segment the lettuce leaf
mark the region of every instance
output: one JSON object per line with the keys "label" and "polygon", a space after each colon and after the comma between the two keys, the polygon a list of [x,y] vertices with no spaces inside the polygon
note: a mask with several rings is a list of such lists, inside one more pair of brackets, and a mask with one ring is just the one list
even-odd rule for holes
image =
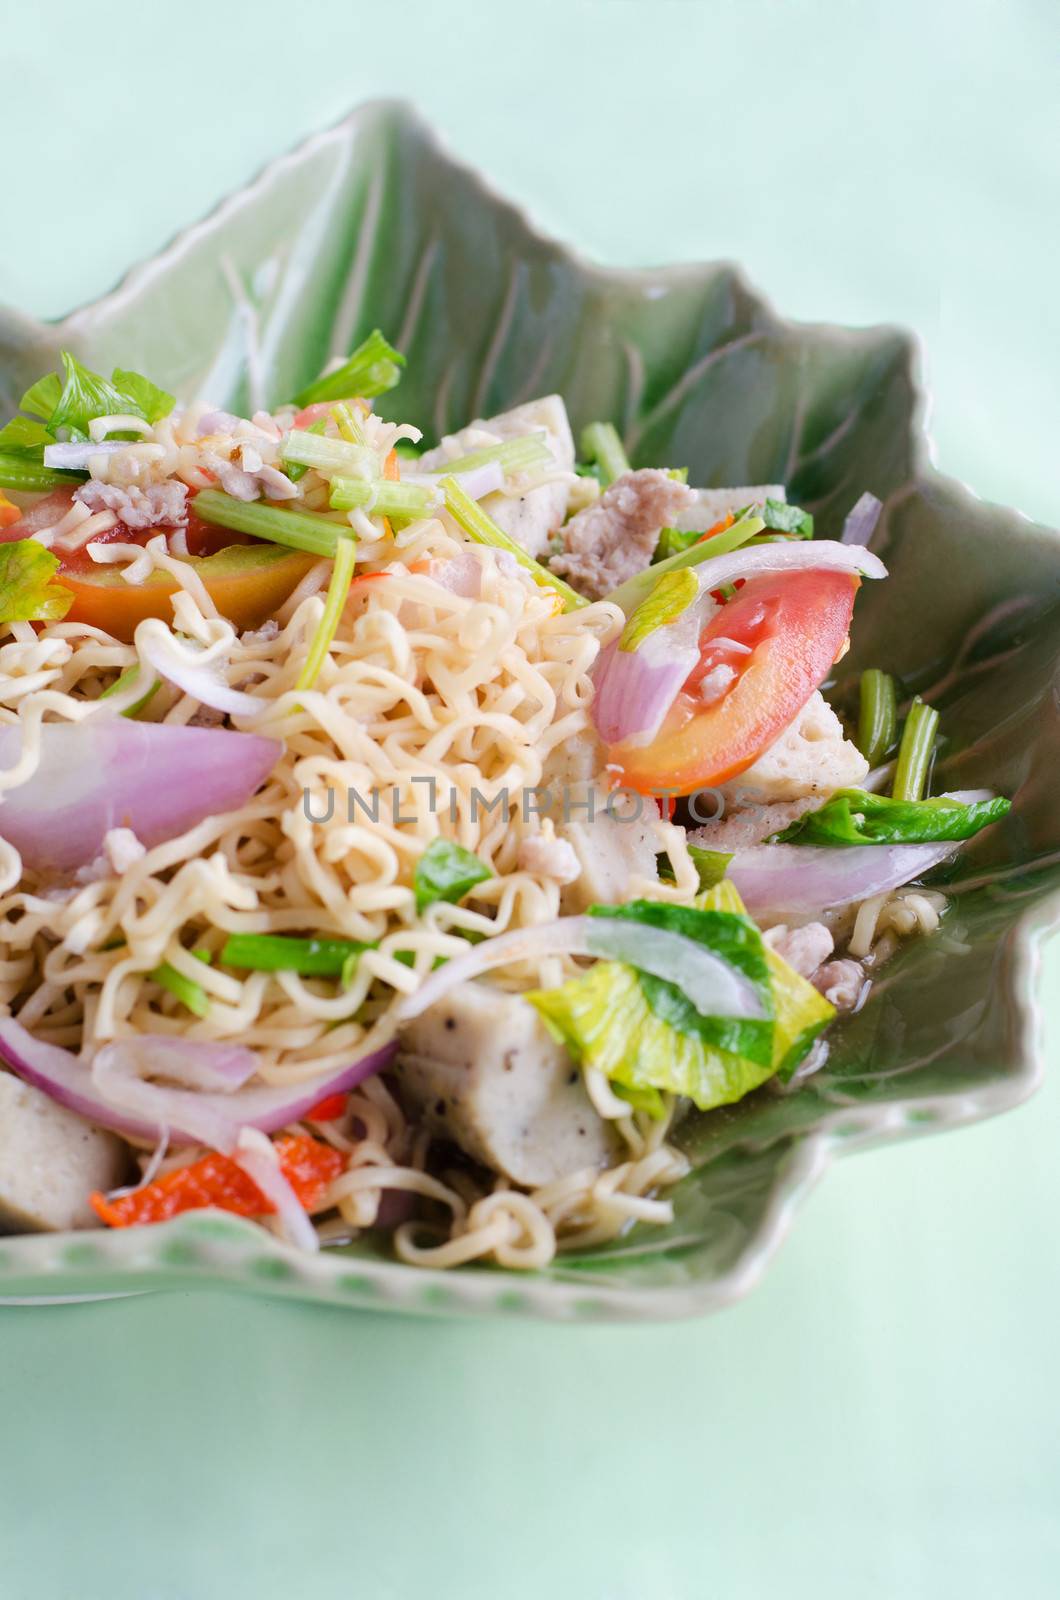
{"label": "lettuce leaf", "polygon": [[767,529],[792,535],[802,539],[812,538],[814,533],[814,517],[800,507],[773,499],[767,498],[760,512]]}
{"label": "lettuce leaf", "polygon": [[52,581],[60,565],[59,559],[32,538],[0,543],[0,622],[61,620],[74,602],[72,590]]}
{"label": "lettuce leaf", "polygon": [[492,876],[491,869],[476,855],[459,844],[436,837],[427,847],[416,863],[414,879],[417,912],[421,913],[429,906],[439,901],[458,902],[478,883]]}
{"label": "lettuce leaf", "polygon": [[[707,1041],[699,1031],[684,1032],[651,1005],[642,974],[624,963],[597,962],[588,972],[555,989],[526,994],[553,1034],[582,1065],[600,1069],[632,1104],[660,1116],[663,1109],[662,1092],[686,1096],[702,1111],[737,1101],[776,1074],[789,1078],[821,1031],[836,1015],[833,1007],[761,940],[773,1012],[771,1052],[767,1061],[756,1061]],[[697,898],[696,909],[750,922],[735,887],[727,879]]]}
{"label": "lettuce leaf", "polygon": [[20,409],[46,423],[58,405],[61,397],[62,389],[61,381],[56,373],[50,372],[35,382],[23,396],[20,405]]}
{"label": "lettuce leaf", "polygon": [[676,621],[694,604],[699,594],[699,584],[693,571],[687,567],[666,572],[649,595],[631,615],[619,639],[618,649],[632,654],[657,630]]}
{"label": "lettuce leaf", "polygon": [[966,803],[945,797],[910,802],[856,789],[843,789],[833,794],[823,807],[802,816],[774,837],[779,842],[840,847],[869,844],[905,844],[967,839],[1008,813],[1012,802],[1002,798]]}
{"label": "lettuce leaf", "polygon": [[590,915],[660,928],[699,943],[741,972],[756,990],[764,1012],[763,1019],[704,1016],[678,985],[638,970],[639,981],[652,1012],[680,1033],[696,1037],[763,1066],[771,1062],[774,1027],[772,995],[764,945],[758,929],[748,917],[728,912],[640,900],[619,906],[593,906]]}

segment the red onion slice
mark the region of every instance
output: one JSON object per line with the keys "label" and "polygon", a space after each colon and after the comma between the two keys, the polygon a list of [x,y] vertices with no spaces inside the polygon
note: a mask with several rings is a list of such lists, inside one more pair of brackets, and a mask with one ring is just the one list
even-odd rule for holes
{"label": "red onion slice", "polygon": [[753,916],[813,913],[850,904],[896,889],[919,877],[955,852],[957,845],[953,840],[919,845],[868,845],[839,847],[766,844],[736,851],[726,872]]}
{"label": "red onion slice", "polygon": [[753,986],[737,969],[691,939],[647,924],[600,917],[580,916],[503,934],[485,941],[432,973],[416,992],[399,1001],[394,1014],[399,1026],[421,1014],[456,986],[498,966],[543,959],[554,954],[583,955],[624,962],[679,986],[703,1016],[763,1017],[762,1003]]}
{"label": "red onion slice", "polygon": [[88,1121],[151,1144],[168,1135],[172,1144],[205,1144],[229,1154],[236,1148],[241,1128],[251,1127],[270,1134],[302,1119],[319,1100],[332,1093],[345,1092],[389,1065],[397,1048],[393,1040],[339,1069],[292,1086],[245,1088],[232,1092],[203,1092],[145,1083],[119,1042],[101,1049],[91,1069],[68,1050],[37,1040],[13,1018],[0,1018],[0,1054],[12,1071]]}
{"label": "red onion slice", "polygon": [[[315,1252],[319,1250],[319,1242],[315,1229],[297,1197],[291,1184],[281,1169],[275,1154],[265,1138],[254,1130],[244,1130],[233,1158],[271,1205],[287,1242],[299,1249]],[[264,1148],[257,1142],[263,1140]]]}
{"label": "red onion slice", "polygon": [[[179,835],[208,817],[234,810],[245,804],[265,780],[282,751],[282,744],[272,739],[224,730],[152,724],[117,718],[92,718],[81,723],[46,723],[40,727],[41,757],[35,773],[25,782],[0,794],[0,835],[17,848],[25,866],[35,871],[67,872],[92,861],[99,854],[105,834],[112,828],[129,827],[148,848]],[[21,748],[21,731],[15,726],[0,728],[0,770],[16,764]]]}
{"label": "red onion slice", "polygon": [[603,744],[649,743],[655,736],[698,659],[698,646],[694,639],[691,645],[670,637],[680,623],[662,629],[635,652],[621,651],[615,639],[602,651],[593,671],[595,692],[591,706],[592,719]]}
{"label": "red onion slice", "polygon": [[841,540],[844,545],[860,547],[866,546],[874,533],[882,508],[882,502],[870,493],[865,493],[858,500],[845,520]]}
{"label": "red onion slice", "polygon": [[186,1089],[214,1091],[231,1094],[242,1087],[258,1071],[258,1061],[252,1049],[231,1042],[189,1039],[181,1036],[145,1034],[123,1039],[120,1044],[126,1058],[142,1076],[150,1072]]}

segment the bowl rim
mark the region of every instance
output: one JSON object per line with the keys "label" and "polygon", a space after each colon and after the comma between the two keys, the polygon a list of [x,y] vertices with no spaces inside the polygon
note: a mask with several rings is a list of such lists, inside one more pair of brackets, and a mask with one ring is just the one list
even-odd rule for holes
{"label": "bowl rim", "polygon": [[[1045,1071],[1044,1011],[1040,1001],[1041,946],[1060,921],[1060,887],[1019,917],[1004,937],[997,989],[1010,1010],[1009,1072],[964,1093],[910,1096],[881,1105],[837,1108],[809,1130],[780,1139],[789,1144],[758,1225],[742,1246],[740,1259],[717,1279],[641,1289],[578,1277],[575,1282],[473,1266],[442,1272],[379,1259],[298,1252],[252,1222],[215,1212],[190,1213],[151,1228],[19,1235],[0,1239],[0,1306],[130,1297],[142,1291],[211,1286],[379,1310],[477,1315],[502,1310],[548,1319],[648,1321],[700,1315],[736,1302],[754,1289],[786,1238],[801,1204],[840,1154],[969,1124],[1020,1105],[1040,1087]],[[216,230],[262,199],[277,177],[319,151],[345,142],[362,127],[390,121],[414,136],[437,162],[461,174],[490,208],[508,215],[526,236],[573,264],[586,281],[602,286],[674,285],[700,280],[706,267],[724,270],[780,328],[818,332],[836,344],[889,335],[902,346],[913,402],[909,423],[912,470],[899,498],[932,484],[1049,533],[1020,510],[986,501],[961,480],[938,470],[929,426],[932,408],[920,335],[897,324],[847,325],[782,317],[737,262],[725,258],[641,268],[613,268],[595,262],[539,225],[528,208],[501,192],[477,166],[454,154],[444,136],[405,99],[381,98],[361,103],[331,126],[310,135],[282,153],[148,258],[133,265],[111,290],[58,319],[44,321],[4,306],[0,317],[25,340],[78,339],[96,317],[127,305]],[[100,1292],[92,1286],[107,1273],[121,1279],[121,1287]],[[80,1250],[82,1265],[71,1268],[71,1254]]]}

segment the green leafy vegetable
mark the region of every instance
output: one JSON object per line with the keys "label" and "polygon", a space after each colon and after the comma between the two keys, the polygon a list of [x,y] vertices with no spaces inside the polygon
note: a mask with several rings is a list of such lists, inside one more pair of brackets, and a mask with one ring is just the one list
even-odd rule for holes
{"label": "green leafy vegetable", "polygon": [[760,513],[767,529],[795,536],[801,539],[811,539],[814,533],[814,517],[799,507],[767,497]]}
{"label": "green leafy vegetable", "polygon": [[538,586],[553,589],[562,600],[564,612],[586,606],[588,601],[560,578],[529,556],[526,551],[508,536],[466,492],[454,477],[448,475],[440,479],[440,486],[444,493],[446,509],[466,534],[476,543],[505,550],[529,572]]}
{"label": "green leafy vegetable", "polygon": [[436,837],[427,847],[416,863],[414,879],[417,912],[421,913],[429,906],[439,901],[457,903],[476,885],[492,876],[491,869],[476,855],[459,844]]}
{"label": "green leafy vegetable", "polygon": [[19,408],[46,423],[59,404],[62,391],[62,383],[57,374],[52,372],[38,379],[23,396]]}
{"label": "green leafy vegetable", "polygon": [[141,415],[148,423],[152,425],[171,413],[175,404],[174,396],[163,390],[139,373],[115,367],[110,381],[118,393],[134,404],[122,407],[126,411]]}
{"label": "green leafy vegetable", "polygon": [[63,429],[71,440],[85,440],[89,438],[88,423],[96,417],[122,413],[142,414],[138,404],[131,396],[124,394],[106,379],[83,366],[69,351],[63,351],[60,355],[66,377],[58,404],[47,422],[48,431],[56,437]]}
{"label": "green leafy vegetable", "polygon": [[1012,802],[1002,798],[965,803],[942,796],[922,801],[905,801],[856,789],[838,790],[820,809],[803,815],[775,837],[778,841],[803,845],[848,846],[871,844],[905,844],[967,839],[1008,813]]}
{"label": "green leafy vegetable", "polygon": [[685,551],[705,537],[702,530],[682,530],[675,528],[664,527],[661,531],[653,557],[653,564],[657,565],[676,555]]}
{"label": "green leafy vegetable", "polygon": [[664,573],[650,593],[628,620],[619,640],[618,649],[632,654],[656,631],[680,618],[699,597],[699,585],[694,573],[686,567]]}
{"label": "green leafy vegetable", "polygon": [[267,972],[290,971],[309,977],[342,977],[350,964],[365,951],[376,947],[372,943],[336,938],[306,938],[288,935],[233,934],[228,937],[220,955],[222,964],[242,969]]}
{"label": "green leafy vegetable", "polygon": [[895,740],[897,725],[897,705],[895,680],[889,675],[873,667],[862,672],[859,687],[860,705],[857,743],[861,752],[871,766],[876,766],[889,752]]}
{"label": "green leafy vegetable", "polygon": [[582,454],[589,460],[597,464],[600,482],[605,487],[632,470],[622,442],[614,426],[607,422],[593,422],[583,430],[581,441]]}
{"label": "green leafy vegetable", "polygon": [[0,452],[16,455],[25,455],[33,459],[41,460],[44,448],[53,440],[44,423],[25,416],[15,416],[0,432]]}
{"label": "green leafy vegetable", "polygon": [[33,538],[0,542],[0,622],[61,620],[73,604],[74,597],[71,590],[53,581],[60,564],[58,559]]}
{"label": "green leafy vegetable", "polygon": [[723,879],[732,858],[731,853],[712,851],[690,844],[686,847],[690,858],[698,871],[700,890],[711,889]]}
{"label": "green leafy vegetable", "polygon": [[[24,455],[41,464],[45,447],[62,435],[82,442],[90,437],[88,425],[96,417],[117,414],[135,415],[152,424],[173,410],[174,398],[138,373],[117,368],[109,381],[85,367],[67,350],[60,353],[65,379],[52,372],[37,381],[22,397],[21,409],[29,415],[16,417],[0,431],[0,453]],[[60,478],[31,487],[49,488],[69,479]],[[31,488],[28,484],[9,482],[6,487]]]}
{"label": "green leafy vegetable", "polygon": [[682,1034],[691,1034],[762,1066],[771,1061],[773,1036],[772,999],[762,937],[751,919],[732,913],[642,900],[615,907],[591,906],[590,915],[659,928],[696,942],[741,972],[756,988],[765,1013],[763,1020],[704,1016],[677,985],[638,969],[638,977],[652,1012]]}
{"label": "green leafy vegetable", "polygon": [[709,540],[698,534],[695,542],[688,549],[680,551],[634,575],[606,597],[609,602],[619,605],[628,618],[654,589],[661,576],[665,573],[686,568],[692,568],[717,555],[725,554],[741,546],[761,531],[764,525],[758,515],[747,515]]}
{"label": "green leafy vegetable", "polygon": [[939,718],[938,712],[921,700],[919,696],[914,699],[908,713],[899,747],[892,789],[893,798],[903,801],[919,801],[927,789]]}
{"label": "green leafy vegetable", "polygon": [[292,403],[301,408],[322,402],[352,398],[373,398],[390,390],[400,381],[401,369],[405,364],[405,357],[388,343],[380,330],[376,329],[351,354],[347,361],[335,371],[320,377],[297,395]]}
{"label": "green leafy vegetable", "polygon": [[[716,1046],[697,1033],[683,1032],[651,1007],[642,974],[624,963],[597,962],[587,973],[552,991],[535,991],[525,996],[537,1009],[553,1033],[583,1065],[599,1068],[634,1103],[661,1114],[660,1091],[689,1096],[701,1110],[737,1101],[776,1073],[789,1077],[835,1013],[834,1008],[763,942],[762,947],[773,1009],[772,1046],[768,1062],[758,1062]],[[696,899],[698,910],[728,914],[752,927],[736,889],[726,880]]]}

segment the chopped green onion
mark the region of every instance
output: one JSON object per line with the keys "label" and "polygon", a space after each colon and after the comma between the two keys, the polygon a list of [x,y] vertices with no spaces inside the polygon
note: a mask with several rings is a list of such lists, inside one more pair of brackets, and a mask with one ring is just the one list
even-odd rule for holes
{"label": "chopped green onion", "polygon": [[400,518],[409,520],[426,516],[437,506],[436,497],[427,489],[419,485],[405,484],[382,478],[367,479],[338,476],[332,480],[329,503],[333,509],[346,512],[360,506],[378,515]]}
{"label": "chopped green onion", "polygon": [[331,413],[339,430],[341,437],[349,443],[367,447],[367,442],[362,425],[353,408],[347,401],[341,401],[334,406]]}
{"label": "chopped green onion", "polygon": [[199,492],[191,502],[192,508],[203,521],[326,558],[334,557],[337,539],[345,532],[345,525],[324,514],[305,511],[284,510],[257,502],[240,501],[220,491],[211,489]]}
{"label": "chopped green onion", "polygon": [[[139,665],[134,665],[127,669],[106,689],[98,696],[101,700],[118,694],[133,684],[140,672]],[[122,712],[125,717],[134,718],[150,701],[161,685],[161,680],[156,678],[153,684],[141,698]]]}
{"label": "chopped green onion", "polygon": [[553,589],[563,600],[563,610],[568,611],[586,606],[589,602],[561,579],[542,566],[498,527],[452,476],[448,475],[439,481],[445,495],[446,509],[463,530],[474,542],[507,551],[527,570],[540,587]]}
{"label": "chopped green onion", "polygon": [[296,396],[293,403],[301,409],[313,404],[354,397],[369,398],[384,394],[400,381],[400,368],[405,365],[405,358],[389,344],[380,331],[376,328],[340,368],[319,378]]}
{"label": "chopped green onion", "polygon": [[923,798],[927,785],[939,719],[938,712],[921,700],[919,696],[914,699],[907,716],[899,748],[892,791],[894,800],[917,801]]}
{"label": "chopped green onion", "polygon": [[860,701],[857,743],[862,754],[873,768],[878,765],[894,744],[897,726],[896,685],[892,677],[878,669],[866,669],[861,675],[859,690]]}
{"label": "chopped green onion", "polygon": [[494,462],[499,463],[505,473],[514,473],[553,459],[541,432],[504,441],[496,445],[488,446],[445,463],[443,470],[447,473],[459,473],[473,470]]}
{"label": "chopped green onion", "polygon": [[378,469],[377,457],[364,446],[326,436],[321,432],[293,429],[285,435],[281,449],[284,464],[289,461],[315,468],[325,474],[342,473],[360,475],[377,473]]}
{"label": "chopped green onion", "polygon": [[701,538],[688,549],[681,551],[633,576],[605,598],[618,605],[629,617],[652,591],[662,575],[668,572],[695,566],[718,555],[725,554],[741,546],[762,530],[764,524],[758,515],[748,515],[710,539]]}
{"label": "chopped green onion", "polygon": [[587,426],[582,433],[581,444],[583,455],[598,464],[601,483],[605,488],[618,478],[632,470],[620,437],[612,424],[605,422],[596,422]]}
{"label": "chopped green onion", "polygon": [[414,885],[417,913],[422,914],[427,907],[440,901],[457,904],[475,886],[493,875],[491,870],[477,855],[457,843],[441,838],[434,838],[417,861],[414,871]]}
{"label": "chopped green onion", "polygon": [[[291,482],[299,482],[309,469],[308,463],[292,461],[284,463],[284,471]],[[321,418],[302,431],[319,435],[324,433],[327,419]]]}
{"label": "chopped green onion", "polygon": [[323,615],[311,642],[307,658],[296,684],[298,691],[312,688],[333,642],[348,594],[354,570],[356,552],[353,537],[346,536],[338,539]]}
{"label": "chopped green onion", "polygon": [[83,482],[89,474],[83,472],[60,471],[46,467],[41,462],[30,457],[4,453],[0,455],[0,488],[29,493],[46,491],[71,484]]}
{"label": "chopped green onion", "polygon": [[[204,1017],[209,1009],[209,998],[203,986],[188,978],[167,962],[163,963],[148,974],[149,978],[170,992],[190,1011],[196,1016]],[[198,958],[203,959],[199,952],[194,952]],[[205,958],[208,962],[209,958],[208,953]]]}
{"label": "chopped green onion", "polygon": [[310,977],[342,977],[348,961],[375,947],[372,943],[344,939],[320,939],[283,935],[234,934],[228,937],[220,955],[222,964],[253,971],[289,971]]}

